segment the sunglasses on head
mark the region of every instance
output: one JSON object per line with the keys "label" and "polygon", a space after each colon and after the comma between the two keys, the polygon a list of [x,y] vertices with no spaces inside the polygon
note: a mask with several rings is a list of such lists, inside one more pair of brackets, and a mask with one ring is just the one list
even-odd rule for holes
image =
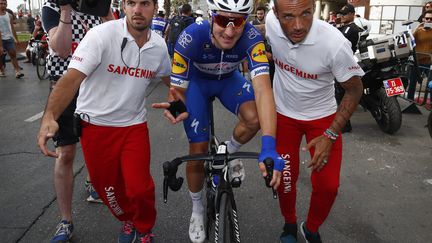
{"label": "sunglasses on head", "polygon": [[238,28],[242,27],[246,22],[246,20],[247,16],[241,17],[230,17],[219,15],[213,12],[212,17],[215,23],[221,27],[225,28],[232,24],[233,27]]}

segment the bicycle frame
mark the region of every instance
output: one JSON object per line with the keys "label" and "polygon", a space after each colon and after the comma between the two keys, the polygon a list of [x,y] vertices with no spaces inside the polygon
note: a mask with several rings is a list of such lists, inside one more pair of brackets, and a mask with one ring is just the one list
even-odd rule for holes
{"label": "bicycle frame", "polygon": [[[232,242],[240,242],[240,233],[236,205],[232,188],[232,182],[229,181],[229,173],[228,165],[231,160],[238,159],[258,159],[259,154],[254,152],[238,152],[230,154],[227,152],[225,144],[221,143],[215,134],[214,123],[213,108],[212,104],[214,97],[210,102],[209,108],[210,116],[209,130],[210,130],[209,150],[207,154],[195,155],[188,155],[176,158],[172,161],[163,162],[164,176],[163,190],[164,196],[164,202],[167,202],[168,187],[175,191],[179,190],[183,182],[183,178],[177,178],[176,173],[179,165],[188,161],[205,161],[205,179],[207,204],[206,221],[206,236],[208,241],[210,235],[210,231],[213,226],[214,221],[215,233],[214,238],[215,242],[224,242],[224,232],[221,234],[219,227],[225,218],[220,218],[221,211],[226,209],[221,207],[221,200],[225,194],[230,205],[229,214],[231,226],[230,230]],[[220,179],[216,181],[216,177]],[[271,173],[273,169],[271,166]]]}

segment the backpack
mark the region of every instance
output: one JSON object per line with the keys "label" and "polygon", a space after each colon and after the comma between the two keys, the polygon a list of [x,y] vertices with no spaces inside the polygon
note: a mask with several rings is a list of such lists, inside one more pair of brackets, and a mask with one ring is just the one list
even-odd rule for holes
{"label": "backpack", "polygon": [[182,16],[175,16],[170,23],[170,29],[168,37],[168,42],[173,43],[174,43],[177,41],[178,37],[183,30],[190,24],[194,22],[192,21],[187,21],[192,17]]}

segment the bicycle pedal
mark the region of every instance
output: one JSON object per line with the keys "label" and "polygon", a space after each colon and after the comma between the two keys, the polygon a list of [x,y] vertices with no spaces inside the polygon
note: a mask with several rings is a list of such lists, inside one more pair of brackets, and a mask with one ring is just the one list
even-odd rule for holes
{"label": "bicycle pedal", "polygon": [[240,178],[233,178],[231,182],[231,186],[234,188],[240,187],[241,183],[241,182]]}

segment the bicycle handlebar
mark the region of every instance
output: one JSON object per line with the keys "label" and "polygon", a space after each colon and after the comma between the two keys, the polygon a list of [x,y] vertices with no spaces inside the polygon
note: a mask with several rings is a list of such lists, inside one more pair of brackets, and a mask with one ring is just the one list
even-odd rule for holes
{"label": "bicycle handlebar", "polygon": [[[183,183],[184,179],[176,175],[178,168],[178,166],[185,162],[190,161],[204,160],[205,161],[224,161],[228,162],[237,159],[258,159],[259,154],[254,152],[237,152],[230,154],[216,154],[214,155],[210,154],[206,154],[188,155],[176,158],[171,161],[167,161],[163,163],[163,171],[164,175],[163,190],[164,203],[167,203],[168,187],[174,191],[178,191],[181,187]],[[271,180],[273,172],[273,160],[268,157],[265,161],[268,176],[266,176],[270,178],[267,185],[267,178],[266,181],[266,185],[270,188],[269,184]],[[276,193],[273,189],[273,197],[277,199]],[[266,164],[270,161],[269,165]]]}

